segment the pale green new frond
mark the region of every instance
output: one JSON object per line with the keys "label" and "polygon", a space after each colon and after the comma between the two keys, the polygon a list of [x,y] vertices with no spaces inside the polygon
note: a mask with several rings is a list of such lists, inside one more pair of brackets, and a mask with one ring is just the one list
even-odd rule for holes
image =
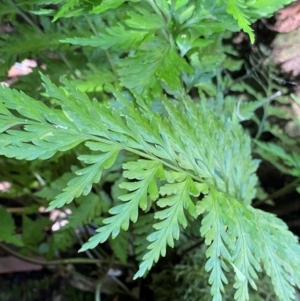
{"label": "pale green new frond", "polygon": [[227,13],[233,16],[238,22],[239,27],[247,33],[249,34],[251,42],[254,43],[254,36],[252,28],[251,29],[250,24],[260,18],[270,17],[274,13],[285,5],[293,2],[295,0],[250,0],[246,1],[240,0],[224,0],[227,4]]}
{"label": "pale green new frond", "polygon": [[224,271],[230,271],[226,262],[232,262],[232,257],[229,250],[234,243],[234,238],[227,233],[227,227],[234,226],[234,221],[227,213],[228,205],[225,195],[213,189],[212,189],[204,199],[197,204],[198,213],[200,214],[206,212],[206,214],[202,221],[200,230],[201,236],[205,238],[205,244],[209,246],[206,252],[206,255],[208,259],[205,266],[206,271],[210,272],[209,282],[211,286],[211,293],[213,296],[213,301],[221,301],[224,290],[224,284],[228,284],[228,281]]}
{"label": "pale green new frond", "polygon": [[[197,217],[196,208],[189,195],[198,196],[206,187],[198,183],[194,183],[192,179],[184,174],[176,173],[175,177],[166,172],[167,178],[171,183],[167,183],[160,187],[160,194],[165,197],[160,198],[157,202],[158,207],[165,208],[155,213],[154,218],[161,221],[153,225],[156,231],[149,235],[147,239],[151,244],[146,248],[150,250],[143,256],[143,260],[139,267],[139,271],[135,274],[134,279],[144,275],[146,271],[150,269],[155,262],[157,262],[160,256],[165,256],[167,245],[174,247],[174,240],[179,240],[180,230],[180,225],[185,229],[187,225],[187,222],[184,211],[186,210],[189,214],[195,218]],[[175,183],[174,179],[178,180]]]}
{"label": "pale green new frond", "polygon": [[206,265],[206,270],[211,271],[210,280],[212,287],[211,293],[215,295],[213,300],[221,300],[221,292],[225,292],[223,283],[227,284],[227,278],[223,272],[228,270],[228,263],[232,267],[235,273],[235,279],[234,288],[236,289],[235,300],[242,301],[249,300],[249,284],[256,290],[255,280],[259,279],[256,273],[261,271],[263,267],[271,278],[276,293],[280,300],[293,300],[294,295],[292,286],[300,281],[300,273],[296,267],[300,259],[300,249],[297,238],[291,233],[283,222],[271,214],[258,210],[254,209],[249,206],[230,198],[215,190],[211,189],[209,193],[202,201],[198,202],[197,207],[199,214],[206,212],[200,230],[201,236],[205,237],[205,243],[208,247],[206,254],[208,258]]}
{"label": "pale green new frond", "polygon": [[100,243],[102,243],[107,240],[110,235],[112,235],[112,239],[118,235],[121,229],[126,230],[128,229],[130,220],[135,223],[138,218],[138,212],[139,208],[145,211],[148,206],[148,195],[151,200],[155,200],[158,196],[158,189],[156,181],[156,177],[163,178],[164,176],[162,164],[158,162],[145,160],[139,160],[136,162],[128,162],[123,165],[124,171],[123,176],[128,179],[136,179],[139,181],[133,182],[125,182],[121,184],[121,188],[126,189],[128,193],[119,197],[122,202],[121,204],[111,208],[108,212],[113,215],[103,220],[104,225],[96,231],[100,232],[94,236],[82,247],[80,251],[84,251],[88,249],[96,247]]}
{"label": "pale green new frond", "polygon": [[[208,250],[208,270],[212,271],[211,282],[216,293],[216,301],[223,288],[223,283],[226,279],[224,272],[226,259],[235,267],[238,275],[242,274],[238,259],[234,262],[232,257],[235,253],[228,255],[229,236],[225,229],[232,221],[226,214],[228,207],[227,199],[234,198],[249,203],[252,197],[257,178],[253,175],[258,164],[251,159],[250,150],[250,139],[242,130],[236,119],[218,117],[204,100],[199,105],[186,98],[172,104],[166,98],[164,102],[165,118],[153,112],[140,97],[136,96],[136,100],[127,93],[115,93],[116,101],[112,102],[110,107],[97,101],[92,101],[66,80],[64,89],[55,86],[48,79],[44,78],[47,94],[61,105],[62,110],[49,110],[38,106],[25,130],[13,130],[21,135],[11,135],[9,130],[3,136],[6,147],[14,143],[14,139],[21,139],[25,153],[29,142],[44,149],[50,141],[59,150],[64,150],[71,146],[69,139],[75,137],[80,142],[88,140],[86,145],[92,153],[78,157],[88,166],[76,172],[77,176],[70,181],[64,191],[51,202],[50,208],[58,207],[70,202],[81,195],[89,193],[93,184],[99,181],[102,170],[112,165],[121,149],[137,154],[147,159],[124,164],[124,177],[129,180],[120,186],[129,192],[120,196],[121,203],[110,210],[112,216],[105,219],[104,224],[90,241],[84,245],[81,252],[107,240],[109,236],[116,237],[121,229],[128,230],[130,220],[137,222],[139,207],[144,211],[148,210],[152,202],[163,196],[156,204],[162,209],[155,213],[155,218],[161,220],[155,224],[155,231],[148,237],[150,244],[136,277],[141,276],[166,252],[167,245],[172,246],[179,235],[180,225],[186,227],[185,210],[193,217],[198,217],[191,197],[210,192],[202,203],[208,205],[202,211],[209,212],[203,221],[202,232],[208,242],[212,243]],[[12,97],[15,108],[20,106],[19,93]],[[6,122],[10,117],[6,111],[2,116]],[[247,269],[244,277],[254,277]],[[159,190],[157,180],[163,181]],[[49,127],[54,134],[49,135]],[[217,256],[220,251],[223,259]],[[216,210],[216,203],[221,207]],[[39,133],[37,125],[41,125]]]}
{"label": "pale green new frond", "polygon": [[234,19],[236,19],[240,28],[244,30],[243,31],[249,34],[251,42],[254,43],[254,37],[253,30],[250,26],[250,21],[246,14],[245,14],[240,6],[245,6],[238,0],[227,0],[227,12],[232,15]]}
{"label": "pale green new frond", "polygon": [[294,290],[293,286],[299,286],[300,280],[300,271],[299,267],[300,257],[300,248],[298,238],[288,230],[287,226],[284,222],[273,215],[259,210],[256,210],[255,214],[257,218],[259,230],[259,239],[261,246],[261,259],[263,263],[263,266],[267,274],[271,279],[276,293],[280,300],[285,301],[295,300]]}
{"label": "pale green new frond", "polygon": [[[223,117],[219,117],[210,109],[208,104],[203,101],[197,105],[186,97],[183,102],[185,114],[179,113],[183,110],[181,104],[173,105],[165,103],[173,127],[180,138],[182,143],[189,154],[193,154],[192,156],[188,156],[179,164],[185,169],[192,169],[199,176],[203,177],[209,184],[217,186],[221,191],[229,193],[230,196],[248,203],[252,200],[255,194],[255,186],[257,182],[257,178],[254,173],[258,166],[258,162],[251,160],[251,141],[249,136],[245,134],[237,120]],[[180,155],[183,160],[184,153]],[[249,180],[244,182],[245,177]],[[186,135],[187,131],[190,135]]]}
{"label": "pale green new frond", "polygon": [[260,260],[260,255],[256,248],[259,243],[257,240],[257,232],[259,228],[255,222],[257,218],[253,213],[248,206],[233,199],[230,199],[226,201],[228,208],[227,213],[236,223],[228,225],[228,233],[235,240],[235,244],[231,245],[232,263],[231,263],[236,273],[234,287],[236,290],[235,299],[239,301],[244,301],[249,300],[249,283],[253,289],[258,290],[254,281],[258,279],[257,272],[261,272]]}

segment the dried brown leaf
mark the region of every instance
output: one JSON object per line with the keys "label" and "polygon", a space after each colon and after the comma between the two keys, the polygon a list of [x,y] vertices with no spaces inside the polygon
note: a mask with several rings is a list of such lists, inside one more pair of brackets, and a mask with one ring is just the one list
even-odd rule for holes
{"label": "dried brown leaf", "polygon": [[283,33],[284,32],[290,32],[300,27],[300,1],[297,1],[278,11],[276,15],[276,22],[274,26],[272,26],[272,29],[279,32]]}
{"label": "dried brown leaf", "polygon": [[272,54],[273,59],[276,64],[280,64],[283,71],[287,73],[292,73],[293,76],[298,76],[300,73],[300,51],[299,53],[300,45],[300,28],[298,28],[291,32],[278,34],[273,43],[272,44],[273,49]]}

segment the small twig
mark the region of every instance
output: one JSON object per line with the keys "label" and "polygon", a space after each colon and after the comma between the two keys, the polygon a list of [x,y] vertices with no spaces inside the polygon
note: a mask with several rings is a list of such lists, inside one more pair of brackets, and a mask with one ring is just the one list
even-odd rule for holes
{"label": "small twig", "polygon": [[[236,114],[241,121],[245,121],[247,119],[243,117],[240,112],[240,107],[243,101],[244,100],[240,99],[239,100],[237,104],[236,110]],[[282,95],[282,92],[281,91],[277,91],[277,92],[270,96],[271,97],[266,98],[266,99],[262,105],[264,105],[269,102],[276,98],[277,97]]]}
{"label": "small twig", "polygon": [[[106,56],[108,62],[112,70],[112,71],[116,78],[118,77],[118,75],[112,60],[110,55],[108,51],[106,50],[104,50],[104,52]],[[99,34],[94,25],[88,17],[84,15],[84,17],[86,20],[90,28],[94,35],[99,37]]]}
{"label": "small twig", "polygon": [[284,195],[294,190],[300,183],[300,179],[298,178],[294,180],[280,189],[272,193],[268,196],[262,200],[260,200],[252,204],[253,207],[256,207],[264,203],[268,200],[271,199],[275,199]]}
{"label": "small twig", "polygon": [[9,3],[20,16],[33,28],[40,34],[43,34],[43,32],[36,24],[36,23],[31,20],[26,14],[26,13],[23,12],[14,2],[15,1],[9,1]]}
{"label": "small twig", "polygon": [[22,213],[26,211],[26,210],[30,208],[28,207],[8,207],[10,208],[6,208],[6,211],[10,213]]}
{"label": "small twig", "polygon": [[195,243],[187,248],[181,252],[181,256],[187,255],[186,254],[199,246],[203,244],[204,240],[205,239],[201,239]]}
{"label": "small twig", "polygon": [[[263,117],[260,123],[257,133],[255,137],[255,139],[258,139],[262,133],[264,125],[265,122],[268,116],[265,109],[264,110]],[[282,95],[282,92],[280,91],[278,91],[266,99],[263,105],[264,106],[273,100],[277,97]]]}
{"label": "small twig", "polygon": [[113,279],[124,291],[125,292],[130,296],[136,300],[137,300],[137,297],[128,289],[126,285],[121,282],[118,278],[112,275],[107,274],[111,277],[109,278]]}
{"label": "small twig", "polygon": [[241,121],[245,121],[246,120],[240,113],[240,106],[243,100],[241,99],[239,99],[236,110],[236,114]]}
{"label": "small twig", "polygon": [[[36,264],[43,265],[56,265],[77,264],[110,264],[111,260],[103,259],[99,259],[79,258],[71,258],[55,260],[51,260],[47,261],[45,260],[41,260],[25,256],[13,250],[9,247],[2,243],[0,243],[0,248],[1,248],[10,254],[25,261]],[[114,264],[118,265],[127,266],[131,266],[130,264],[126,264],[119,262],[114,262]]]}
{"label": "small twig", "polygon": [[101,291],[102,281],[100,281],[102,280],[98,281],[95,292],[95,301],[101,301]]}

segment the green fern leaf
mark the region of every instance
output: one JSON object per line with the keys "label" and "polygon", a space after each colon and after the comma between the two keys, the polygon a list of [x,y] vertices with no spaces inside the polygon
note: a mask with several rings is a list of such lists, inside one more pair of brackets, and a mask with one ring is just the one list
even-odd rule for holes
{"label": "green fern leaf", "polygon": [[297,284],[299,288],[300,278],[300,271],[297,264],[300,262],[300,248],[298,238],[289,231],[287,226],[284,222],[273,215],[259,210],[257,210],[256,215],[257,219],[255,220],[259,221],[259,230],[261,246],[261,258],[265,270],[267,274],[271,279],[276,294],[280,300],[288,301],[295,300],[294,287]]}
{"label": "green fern leaf", "polygon": [[[46,125],[46,126],[27,125],[23,127],[26,132],[20,133],[19,131],[11,130],[7,131],[7,135],[0,139],[3,144],[3,148],[0,150],[0,154],[10,158],[14,157],[18,159],[34,160],[38,158],[43,159],[47,159],[53,156],[57,151],[65,151],[73,148],[85,140],[87,139],[71,133],[66,137],[64,133],[55,130],[53,126]],[[19,124],[23,122],[19,120]],[[21,148],[24,151],[20,152]]]}
{"label": "green fern leaf", "polygon": [[132,56],[130,56],[118,62],[118,72],[121,84],[130,89],[135,89],[140,95],[146,90],[154,87],[160,82],[165,83],[168,88],[174,90],[181,90],[182,87],[180,79],[182,70],[188,73],[192,72],[191,67],[186,63],[184,59],[179,56],[175,50],[166,43],[162,41],[155,41],[147,45],[147,51],[138,51]]}
{"label": "green fern leaf", "polygon": [[114,49],[116,50],[121,49],[127,51],[135,47],[138,47],[143,40],[148,34],[147,32],[129,29],[128,29],[121,25],[120,25],[106,29],[106,33],[102,33],[97,36],[92,36],[88,38],[68,38],[59,41],[65,43],[69,43],[75,45],[85,46],[98,47],[104,49]]}
{"label": "green fern leaf", "polygon": [[15,224],[13,219],[10,213],[6,211],[6,209],[0,206],[0,241],[4,241],[4,242],[18,246],[23,246],[23,242],[22,241],[17,235],[15,229]]}
{"label": "green fern leaf", "polygon": [[97,230],[99,233],[92,237],[79,251],[84,251],[88,249],[93,248],[99,244],[107,240],[110,235],[114,238],[119,234],[120,229],[127,230],[129,226],[129,221],[136,222],[138,218],[138,212],[139,206],[142,210],[146,210],[148,206],[148,193],[151,200],[155,200],[158,196],[158,190],[156,181],[156,177],[160,178],[164,176],[163,173],[162,164],[154,161],[140,160],[136,162],[129,162],[123,165],[124,171],[123,176],[128,179],[137,179],[137,182],[125,182],[121,184],[121,188],[125,189],[130,192],[119,197],[123,203],[112,208],[108,211],[114,216],[107,218],[102,221],[105,225]]}
{"label": "green fern leaf", "polygon": [[145,250],[145,246],[147,243],[147,237],[152,230],[153,230],[152,226],[154,223],[154,214],[150,213],[147,214],[143,215],[142,215],[134,225],[133,223],[133,233],[135,238],[134,241],[135,252],[137,260],[141,261],[147,250]]}
{"label": "green fern leaf", "polygon": [[63,228],[59,230],[61,231],[55,231],[51,236],[49,243],[50,250],[52,251],[53,257],[56,255],[57,249],[65,252],[71,249],[74,244],[75,237],[74,234],[74,230],[72,229],[65,229]]}
{"label": "green fern leaf", "polygon": [[57,207],[61,207],[66,204],[70,203],[73,199],[82,195],[86,195],[90,193],[93,183],[99,182],[103,169],[106,169],[112,166],[116,159],[120,150],[117,146],[106,145],[101,143],[97,143],[87,142],[86,146],[99,150],[103,152],[102,154],[92,155],[82,155],[78,157],[79,160],[91,165],[75,172],[77,176],[71,180],[61,194],[57,195],[55,199],[51,202],[47,210],[50,210]]}
{"label": "green fern leaf", "polygon": [[228,234],[234,239],[234,243],[230,246],[232,257],[232,261],[231,263],[236,273],[234,287],[236,290],[235,299],[240,301],[249,300],[249,283],[253,289],[257,290],[257,287],[254,281],[258,279],[257,272],[261,272],[260,259],[261,254],[257,250],[257,243],[258,245],[257,236],[258,227],[255,222],[258,217],[251,210],[251,208],[244,204],[233,199],[227,199],[224,205],[227,206],[226,214],[231,217],[234,222],[235,223],[227,224]]}
{"label": "green fern leaf", "polygon": [[33,31],[31,27],[23,25],[19,30],[19,35],[17,39],[13,36],[4,37],[4,39],[0,41],[0,51],[1,55],[9,55],[10,58],[15,54],[19,54],[21,49],[23,56],[27,54],[39,54],[43,51],[48,50],[56,50],[60,45],[60,40],[66,37],[66,33],[57,32],[53,31],[46,34],[37,31]]}
{"label": "green fern leaf", "polygon": [[149,12],[149,10],[144,9],[141,7],[137,6],[135,7],[138,12],[136,12],[132,11],[128,12],[129,19],[125,19],[125,24],[130,28],[142,30],[147,32],[161,29],[165,27],[165,20],[160,16],[151,12]]}
{"label": "green fern leaf", "polygon": [[144,255],[138,272],[134,276],[135,279],[144,275],[147,270],[150,270],[154,262],[157,262],[160,256],[166,256],[166,249],[167,245],[174,247],[174,239],[179,240],[180,230],[179,224],[181,224],[183,228],[186,228],[187,222],[184,211],[186,210],[195,218],[197,217],[196,208],[189,195],[198,196],[203,190],[207,190],[207,188],[199,183],[195,183],[192,179],[184,174],[166,172],[167,178],[171,183],[160,187],[160,194],[167,197],[158,199],[157,204],[160,208],[166,208],[155,213],[154,218],[162,221],[153,225],[156,231],[149,235],[147,239],[151,244],[146,248],[150,250]]}
{"label": "green fern leaf", "polygon": [[66,187],[67,183],[74,177],[72,173],[68,172],[66,173],[65,173],[57,179],[55,181],[51,182],[49,186],[47,186],[43,187],[40,191],[36,192],[35,195],[41,198],[43,198],[49,201],[53,200],[61,191],[62,189]]}
{"label": "green fern leaf", "polygon": [[101,13],[107,10],[116,8],[123,4],[126,1],[124,0],[102,0],[100,5],[95,5],[92,11],[94,13]]}
{"label": "green fern leaf", "polygon": [[273,143],[265,143],[257,141],[255,141],[258,147],[255,151],[260,154],[263,158],[271,163],[277,167],[281,172],[292,175],[298,177],[300,176],[300,156],[295,151],[290,154],[287,152],[280,146]]}
{"label": "green fern leaf", "polygon": [[115,255],[122,263],[126,263],[127,262],[128,252],[128,245],[129,233],[125,231],[120,231],[119,235],[116,237],[112,239],[111,237],[109,241],[110,243],[110,245]]}
{"label": "green fern leaf", "polygon": [[30,218],[25,215],[23,215],[22,222],[22,229],[23,231],[22,236],[22,240],[24,244],[26,249],[30,249],[32,247],[37,247],[39,243],[43,241],[45,237],[46,233],[45,228],[51,226],[49,225],[53,222],[48,218],[39,216],[39,219],[35,220],[30,219]]}
{"label": "green fern leaf", "polygon": [[231,14],[238,22],[239,27],[245,32],[249,34],[251,42],[254,43],[254,36],[252,28],[250,26],[250,21],[246,14],[242,11],[239,6],[242,5],[239,0],[227,0],[227,7],[226,9],[228,14]]}
{"label": "green fern leaf", "polygon": [[224,195],[213,189],[204,199],[204,200],[198,203],[198,213],[201,214],[206,211],[207,213],[202,221],[200,231],[202,237],[205,237],[205,244],[209,246],[206,252],[208,259],[205,266],[206,271],[211,272],[209,279],[209,283],[211,284],[211,293],[213,296],[213,301],[221,301],[222,297],[221,293],[224,293],[224,284],[228,283],[227,277],[225,275],[224,271],[229,271],[229,269],[225,262],[225,260],[232,262],[232,257],[229,248],[234,242],[232,238],[227,232],[226,229],[229,225],[234,223],[230,216],[226,215],[226,207],[227,209],[226,199]]}
{"label": "green fern leaf", "polygon": [[[263,266],[267,273],[271,277],[277,296],[282,300],[293,300],[292,285],[300,279],[300,273],[295,272],[295,264],[300,260],[298,239],[289,231],[283,222],[272,215],[252,208],[231,198],[230,199],[216,191],[211,190],[209,194],[197,205],[198,213],[202,214],[205,210],[207,213],[203,219],[200,231],[201,235],[205,237],[205,242],[209,247],[206,253],[208,260],[206,266],[207,271],[211,270],[210,281],[212,285],[211,293],[214,294],[214,300],[221,300],[221,292],[224,292],[224,284],[228,281],[223,271],[228,271],[227,262],[234,268],[235,274],[235,282],[234,287],[236,290],[235,299],[241,301],[249,300],[249,283],[254,289],[258,289],[254,281],[258,278],[256,273],[262,271],[260,261],[263,261]],[[293,259],[288,260],[288,252],[293,254]],[[261,242],[261,235],[265,238]],[[289,248],[285,248],[288,244]]]}
{"label": "green fern leaf", "polygon": [[81,1],[77,0],[71,0],[69,1],[68,1],[62,5],[62,6],[55,16],[54,15],[53,22],[62,17],[67,13],[75,6]]}
{"label": "green fern leaf", "polygon": [[94,193],[89,193],[88,195],[84,196],[82,196],[75,201],[80,204],[77,208],[73,208],[71,209],[72,213],[69,217],[68,219],[69,221],[64,228],[70,228],[77,229],[75,228],[81,227],[87,224],[94,218],[100,216],[103,211],[103,208],[105,208],[105,203],[101,200],[99,196]]}

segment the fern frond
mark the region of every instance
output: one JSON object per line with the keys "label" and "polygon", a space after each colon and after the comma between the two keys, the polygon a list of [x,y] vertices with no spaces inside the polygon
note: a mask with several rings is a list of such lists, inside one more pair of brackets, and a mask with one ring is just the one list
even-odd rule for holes
{"label": "fern frond", "polygon": [[[254,195],[257,178],[254,173],[258,163],[251,158],[250,140],[239,124],[236,116],[230,117],[218,117],[205,101],[194,103],[187,97],[182,97],[181,102],[170,101],[163,98],[165,117],[153,112],[137,94],[135,98],[126,93],[114,92],[116,100],[109,105],[91,100],[65,79],[65,88],[58,88],[43,76],[47,94],[61,105],[61,109],[49,109],[45,104],[36,101],[21,93],[0,86],[0,97],[5,108],[0,114],[0,123],[4,131],[1,135],[0,153],[12,157],[19,157],[22,150],[25,154],[22,158],[32,159],[29,155],[34,148],[36,157],[47,158],[57,152],[70,149],[80,143],[84,143],[91,153],[77,157],[88,166],[76,172],[77,176],[70,181],[64,191],[51,202],[50,208],[62,205],[90,192],[93,184],[98,182],[104,169],[110,168],[114,163],[119,152],[123,149],[144,159],[123,163],[123,176],[128,180],[120,185],[126,192],[118,197],[122,202],[109,210],[111,216],[104,220],[104,225],[97,230],[97,234],[81,248],[82,252],[118,235],[121,229],[127,230],[130,222],[138,221],[139,209],[145,211],[149,209],[151,202],[156,202],[158,209],[154,216],[154,232],[147,237],[150,244],[144,256],[136,277],[142,276],[166,251],[167,245],[173,247],[180,234],[180,227],[187,227],[186,212],[192,217],[196,218],[205,212],[200,232],[208,246],[206,270],[211,271],[210,280],[215,301],[220,300],[227,279],[225,274],[229,265],[234,269],[235,275],[236,300],[243,301],[248,299],[248,284],[255,288],[256,273],[260,270],[259,262],[263,259],[266,271],[272,278],[275,285],[282,286],[282,292],[277,292],[282,299],[292,300],[288,292],[295,283],[300,284],[300,278],[292,282],[291,274],[299,257],[297,253],[298,248],[295,237],[267,214],[263,215],[249,206]],[[262,242],[256,234],[262,228],[266,229],[264,244],[268,251],[258,246]],[[283,237],[280,245],[278,235],[272,235],[267,239],[268,233],[273,231],[270,225],[280,231]],[[195,208],[193,197],[201,193],[206,195]],[[19,127],[12,130],[7,129],[7,123],[13,126],[17,124]],[[288,254],[291,247],[294,258],[290,260]],[[280,267],[276,267],[273,257],[280,262]],[[280,249],[275,249],[278,242]]]}
{"label": "fern frond", "polygon": [[251,42],[254,43],[254,36],[252,28],[250,26],[250,20],[240,7],[241,6],[245,6],[238,0],[227,0],[227,6],[226,11],[233,16],[233,18],[237,20],[238,22],[239,27],[245,32],[249,34]]}
{"label": "fern frond", "polygon": [[119,235],[118,236],[114,238],[110,238],[109,243],[110,241],[110,245],[115,255],[122,263],[126,263],[127,262],[128,252],[128,245],[129,233],[125,231],[120,231]]}
{"label": "fern frond", "polygon": [[225,196],[214,190],[212,190],[204,199],[204,200],[198,203],[198,213],[201,214],[207,212],[201,223],[200,233],[202,237],[205,237],[205,244],[209,246],[206,252],[206,255],[208,259],[205,266],[206,271],[211,272],[209,279],[209,283],[211,284],[211,293],[213,296],[213,301],[218,301],[222,300],[222,294],[224,291],[224,284],[228,283],[227,277],[225,275],[224,271],[230,271],[224,260],[231,262],[232,258],[229,248],[234,242],[233,238],[227,233],[226,229],[230,224],[234,224],[234,221],[226,213],[227,205]]}
{"label": "fern frond", "polygon": [[299,165],[300,157],[294,150],[292,153],[289,153],[280,146],[273,143],[264,143],[259,141],[255,141],[258,147],[255,151],[260,154],[264,159],[268,161],[274,165],[282,172],[293,175],[298,177],[300,174],[300,163]]}
{"label": "fern frond", "polygon": [[79,0],[72,0],[68,1],[62,5],[62,6],[56,14],[53,19],[53,22],[62,17],[67,13],[75,6],[79,3]]}
{"label": "fern frond", "polygon": [[3,55],[7,55],[11,56],[14,54],[19,54],[21,50],[23,55],[30,54],[30,55],[34,54],[38,54],[42,51],[47,50],[56,50],[60,45],[59,41],[66,37],[66,34],[61,32],[55,32],[55,31],[44,34],[41,32],[34,32],[31,27],[23,26],[26,28],[23,28],[18,36],[9,36],[0,41],[0,53]]}
{"label": "fern frond", "polygon": [[78,157],[79,160],[91,165],[75,172],[77,176],[71,180],[61,194],[57,195],[53,201],[49,204],[48,210],[50,210],[57,207],[61,207],[66,204],[70,203],[73,199],[78,197],[82,195],[86,195],[90,193],[93,183],[99,182],[103,169],[107,169],[113,165],[120,150],[118,147],[108,145],[100,143],[87,142],[86,146],[90,147],[94,150],[101,150],[102,154],[92,155],[82,155]]}
{"label": "fern frond", "polygon": [[226,11],[236,19],[240,28],[245,32],[249,34],[250,39],[253,44],[254,40],[254,36],[253,31],[249,25],[258,19],[265,17],[269,17],[275,12],[284,6],[288,4],[293,2],[295,0],[283,0],[279,1],[275,0],[250,0],[246,1],[238,0],[224,0],[227,4]]}
{"label": "fern frond", "polygon": [[94,218],[100,216],[103,211],[103,208],[105,208],[105,204],[101,199],[99,196],[94,193],[89,193],[89,194],[85,196],[81,196],[80,198],[76,199],[76,203],[79,203],[79,205],[76,209],[72,207],[71,211],[73,212],[71,213],[68,219],[69,222],[63,227],[66,228],[71,228],[75,229],[79,227],[81,227],[87,224]]}
{"label": "fern frond", "polygon": [[135,89],[139,95],[141,94],[146,90],[150,88],[154,88],[161,80],[169,89],[182,91],[182,86],[180,80],[181,72],[185,71],[185,72],[189,73],[193,71],[184,59],[179,56],[176,51],[165,42],[161,40],[154,41],[144,46],[148,51],[142,50],[138,51],[132,56],[130,56],[118,62],[118,72],[121,84],[130,89]]}
{"label": "fern frond", "polygon": [[153,230],[152,226],[154,223],[154,214],[150,213],[148,213],[144,215],[141,215],[137,222],[133,224],[133,228],[134,242],[135,252],[137,260],[141,261],[143,257],[147,251],[144,246],[148,243],[147,241],[147,237],[149,233]]}
{"label": "fern frond", "polygon": [[284,222],[273,215],[259,210],[257,210],[256,215],[259,222],[259,229],[261,237],[261,252],[260,257],[263,263],[263,266],[267,274],[271,279],[276,294],[280,300],[295,300],[294,290],[293,286],[299,286],[300,280],[300,271],[297,264],[300,262],[300,248],[298,238],[289,231],[287,226]]}
{"label": "fern frond", "polygon": [[60,42],[65,43],[69,43],[74,45],[97,47],[104,49],[108,49],[108,48],[117,50],[120,49],[127,51],[134,47],[138,47],[148,33],[143,31],[134,30],[125,28],[122,24],[114,27],[108,28],[106,29],[106,33],[100,33],[99,36],[92,36],[88,38],[79,37],[71,38],[60,40]]}
{"label": "fern frond", "polygon": [[103,0],[100,5],[95,5],[93,8],[92,12],[95,13],[101,13],[107,10],[116,8],[123,4],[126,1],[124,0]]}
{"label": "fern frond", "polygon": [[185,229],[187,225],[187,222],[184,211],[188,211],[195,219],[197,217],[196,208],[189,195],[198,196],[202,192],[208,190],[205,186],[198,183],[194,183],[192,179],[184,174],[176,173],[175,174],[167,172],[166,173],[168,183],[160,187],[160,195],[165,196],[157,201],[157,205],[161,208],[166,208],[155,213],[154,218],[162,221],[152,225],[156,231],[149,235],[146,239],[151,243],[147,248],[149,251],[143,256],[143,260],[139,267],[139,271],[135,274],[134,279],[143,276],[148,269],[149,271],[155,261],[156,263],[160,256],[166,256],[166,249],[167,245],[174,247],[174,240],[179,240],[180,230],[179,224]]}
{"label": "fern frond", "polygon": [[[223,283],[227,283],[227,278],[223,272],[228,270],[228,263],[232,266],[235,272],[235,282],[234,286],[236,290],[235,299],[241,301],[249,300],[249,283],[253,289],[257,289],[255,282],[258,278],[256,273],[262,270],[260,262],[263,261],[263,267],[271,278],[276,293],[281,300],[293,300],[292,285],[298,281],[300,273],[295,273],[295,264],[300,258],[298,239],[289,231],[284,223],[272,215],[250,207],[233,199],[229,199],[225,196],[216,191],[211,190],[204,200],[198,203],[197,207],[200,214],[206,211],[207,213],[203,219],[200,231],[201,235],[205,237],[205,243],[209,246],[206,252],[208,259],[206,266],[206,271],[211,271],[210,280],[212,287],[211,293],[215,292],[214,300],[221,300],[221,292],[225,292]],[[293,254],[293,259],[287,261],[288,253]],[[260,237],[261,233],[265,237],[261,242]],[[289,251],[285,246],[289,245]]]}
{"label": "fern frond", "polygon": [[129,162],[123,165],[124,171],[123,176],[128,179],[137,179],[137,182],[125,182],[121,184],[121,188],[126,189],[129,193],[119,197],[123,203],[112,208],[108,211],[114,216],[107,218],[102,221],[105,225],[96,231],[99,233],[92,237],[79,251],[84,251],[88,249],[93,248],[99,244],[107,240],[111,234],[113,238],[118,235],[121,229],[127,230],[129,226],[129,221],[136,222],[138,218],[138,209],[146,210],[148,206],[148,192],[151,199],[154,200],[158,197],[158,190],[156,182],[156,177],[163,177],[162,163],[153,161],[153,162],[145,160],[139,160],[136,162]]}

